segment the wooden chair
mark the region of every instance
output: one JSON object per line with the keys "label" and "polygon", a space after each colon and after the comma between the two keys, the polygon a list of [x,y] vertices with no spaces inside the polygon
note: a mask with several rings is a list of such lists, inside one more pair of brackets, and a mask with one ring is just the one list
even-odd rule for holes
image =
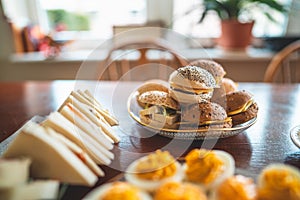
{"label": "wooden chair", "polygon": [[[152,40],[129,42],[120,44],[115,46],[109,51],[107,56],[102,65],[103,73],[101,73],[101,77],[98,79],[105,80],[137,80],[142,81],[143,77],[150,76],[147,70],[139,74],[130,73],[133,68],[147,66],[149,70],[149,64],[151,69],[152,66],[154,71],[150,70],[154,77],[152,78],[159,78],[168,76],[167,67],[172,70],[176,69],[189,63],[185,60],[166,44],[159,40]],[[153,54],[151,58],[151,50]]]}
{"label": "wooden chair", "polygon": [[278,80],[285,83],[299,82],[300,80],[299,71],[297,74],[297,66],[300,70],[300,52],[299,54],[300,48],[300,40],[299,40],[290,44],[277,53],[272,59],[266,70],[265,74],[264,75],[264,82],[278,82]]}

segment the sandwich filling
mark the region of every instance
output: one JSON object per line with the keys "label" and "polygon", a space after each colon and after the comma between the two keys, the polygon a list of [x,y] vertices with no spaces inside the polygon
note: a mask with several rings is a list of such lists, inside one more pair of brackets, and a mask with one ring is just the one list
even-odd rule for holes
{"label": "sandwich filling", "polygon": [[147,104],[145,109],[141,110],[139,114],[143,116],[149,117],[151,119],[158,122],[162,123],[166,123],[170,125],[173,124],[179,120],[179,115],[178,115],[176,110],[162,106],[158,105],[151,105]]}
{"label": "sandwich filling", "polygon": [[[218,125],[222,124],[231,123],[232,121],[231,117],[228,117],[223,120],[210,120],[202,122],[199,122],[198,126],[205,126],[214,125]],[[186,121],[181,121],[180,124],[185,125],[189,125],[194,123],[187,121]],[[196,124],[195,122],[194,124]]]}
{"label": "sandwich filling", "polygon": [[188,94],[195,94],[199,95],[200,94],[204,94],[208,93],[213,92],[213,88],[194,88],[183,86],[173,83],[172,82],[170,88],[176,91],[177,91]]}
{"label": "sandwich filling", "polygon": [[234,115],[247,111],[250,106],[254,103],[254,100],[253,99],[249,99],[243,106],[233,111],[231,111],[227,113],[229,116]]}

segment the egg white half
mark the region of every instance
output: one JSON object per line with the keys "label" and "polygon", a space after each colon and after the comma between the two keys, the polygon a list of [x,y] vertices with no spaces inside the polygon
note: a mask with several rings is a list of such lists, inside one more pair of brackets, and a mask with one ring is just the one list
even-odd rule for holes
{"label": "egg white half", "polygon": [[[100,186],[96,188],[86,195],[83,199],[84,200],[101,200],[106,191],[108,191],[112,186],[113,188],[113,183],[107,183],[105,184]],[[140,200],[150,200],[152,199],[150,195],[147,193],[143,191],[139,190],[138,193]]]}
{"label": "egg white half", "polygon": [[[235,167],[235,162],[233,157],[228,153],[224,151],[218,150],[213,150],[213,151],[216,155],[224,164],[224,169],[223,173],[216,177],[216,179],[211,182],[211,183],[207,185],[199,183],[194,183],[197,184],[203,189],[206,191],[216,187],[226,179],[234,175]],[[187,167],[187,166],[185,163],[183,166],[184,173],[186,171]],[[185,174],[185,180],[189,181],[186,176]]]}
{"label": "egg white half", "polygon": [[144,157],[135,161],[129,165],[126,171],[125,176],[126,181],[127,181],[133,185],[143,190],[151,192],[158,188],[160,185],[166,182],[171,181],[181,182],[184,176],[184,172],[183,172],[181,164],[179,162],[175,161],[176,169],[176,171],[174,175],[170,177],[165,178],[160,180],[148,180],[142,179],[138,177],[136,172],[136,168],[139,162],[140,162],[144,159],[147,159]]}
{"label": "egg white half", "polygon": [[258,182],[258,187],[260,188],[264,187],[264,186],[266,183],[263,177],[263,176],[266,171],[273,170],[283,170],[288,172],[293,176],[300,180],[300,171],[296,168],[292,166],[285,164],[277,163],[273,163],[275,164],[271,164],[264,168],[260,174],[259,173]]}

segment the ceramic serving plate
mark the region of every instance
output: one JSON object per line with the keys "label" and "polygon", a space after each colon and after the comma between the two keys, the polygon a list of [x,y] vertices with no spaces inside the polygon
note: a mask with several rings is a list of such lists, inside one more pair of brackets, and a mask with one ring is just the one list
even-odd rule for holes
{"label": "ceramic serving plate", "polygon": [[131,117],[140,124],[149,130],[157,132],[160,135],[171,138],[181,139],[198,140],[218,138],[224,138],[236,135],[244,131],[250,127],[256,122],[257,118],[253,118],[253,119],[245,123],[229,128],[206,128],[190,129],[186,129],[179,127],[179,129],[168,129],[160,127],[155,127],[148,124],[143,123],[140,119],[139,115],[139,111],[142,109],[138,104],[136,100],[136,97],[138,94],[137,90],[129,96],[127,104],[128,111]]}
{"label": "ceramic serving plate", "polygon": [[296,126],[291,130],[290,135],[292,140],[296,146],[300,148],[300,125]]}

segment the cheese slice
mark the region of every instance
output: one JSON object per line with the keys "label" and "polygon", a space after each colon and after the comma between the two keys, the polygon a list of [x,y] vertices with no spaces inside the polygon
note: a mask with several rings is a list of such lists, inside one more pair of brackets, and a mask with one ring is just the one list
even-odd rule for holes
{"label": "cheese slice", "polygon": [[180,85],[175,84],[173,83],[171,87],[175,90],[179,90],[183,92],[188,92],[198,94],[213,92],[213,88],[209,88],[205,89],[201,88],[193,88]]}
{"label": "cheese slice", "polygon": [[[219,124],[226,123],[232,121],[231,117],[227,117],[226,119],[222,120],[209,120],[198,124],[198,126],[207,125],[215,124]],[[179,122],[179,124],[186,125],[188,125],[192,123],[187,121],[186,121],[183,121]]]}
{"label": "cheese slice", "polygon": [[200,126],[203,125],[220,124],[230,122],[232,119],[229,117],[228,117],[224,120],[220,120],[210,121],[206,121],[202,123],[200,123]]}
{"label": "cheese slice", "polygon": [[238,109],[227,113],[229,116],[233,115],[247,111],[250,106],[255,102],[253,101],[255,100],[251,99],[245,103],[242,107]]}

